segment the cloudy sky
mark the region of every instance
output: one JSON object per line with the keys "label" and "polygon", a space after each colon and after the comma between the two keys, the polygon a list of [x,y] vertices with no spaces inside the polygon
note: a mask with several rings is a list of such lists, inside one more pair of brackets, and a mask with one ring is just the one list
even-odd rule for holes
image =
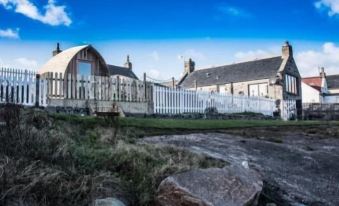
{"label": "cloudy sky", "polygon": [[283,42],[289,40],[293,46],[297,64],[303,76],[316,75],[320,66],[324,66],[329,74],[339,73],[339,0],[285,0],[281,1],[255,0],[122,0],[102,0],[98,1],[86,0],[77,1],[55,0],[0,0],[0,66],[20,68],[39,69],[51,56],[51,51],[55,48],[56,42],[60,42],[63,49],[82,44],[91,44],[101,52],[108,63],[122,65],[128,53],[131,57],[136,74],[141,77],[144,71],[155,79],[164,80],[180,76],[183,70],[183,63],[185,59],[192,58],[200,68],[280,55]]}

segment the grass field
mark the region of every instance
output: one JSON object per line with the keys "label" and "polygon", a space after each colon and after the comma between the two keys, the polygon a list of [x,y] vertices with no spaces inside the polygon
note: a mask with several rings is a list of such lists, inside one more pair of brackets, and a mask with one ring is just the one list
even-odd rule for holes
{"label": "grass field", "polygon": [[[270,120],[206,120],[202,119],[196,120],[170,119],[148,118],[144,118],[129,117],[125,118],[119,118],[118,121],[115,121],[119,126],[124,127],[133,127],[143,129],[143,128],[152,129],[161,129],[200,130],[230,129],[233,128],[263,127],[278,126],[309,126],[329,124],[335,125],[339,125],[339,122],[331,121],[333,122],[323,121],[292,121]],[[68,115],[53,115],[57,119],[67,120],[72,122],[87,123],[88,126],[92,126],[100,124],[103,125],[109,123],[108,119],[101,118],[95,117],[84,117]]]}

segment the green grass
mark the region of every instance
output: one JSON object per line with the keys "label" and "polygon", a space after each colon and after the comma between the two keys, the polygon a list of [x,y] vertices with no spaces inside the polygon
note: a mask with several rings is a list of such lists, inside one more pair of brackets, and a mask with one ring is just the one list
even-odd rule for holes
{"label": "green grass", "polygon": [[[226,129],[233,128],[261,127],[276,126],[311,126],[315,125],[328,124],[328,122],[314,121],[291,121],[269,120],[189,120],[167,119],[145,118],[133,118],[120,118],[120,125],[127,127],[145,128],[168,129],[178,129],[201,130]],[[339,124],[339,122],[330,122],[333,124]]]}
{"label": "green grass", "polygon": [[118,123],[121,127],[131,127],[143,129],[165,129],[172,130],[170,129],[189,130],[210,130],[225,129],[238,128],[259,127],[282,126],[304,126],[327,125],[329,124],[334,125],[339,125],[338,121],[327,122],[323,121],[292,121],[270,120],[208,120],[202,119],[194,120],[172,119],[148,118],[138,118],[134,117],[120,118],[117,122],[112,122],[112,119],[103,118],[99,117],[90,117],[88,116],[84,117],[73,115],[69,115],[53,114],[54,119],[59,120],[66,121],[75,124],[79,124],[87,128],[92,128],[99,125],[102,126],[107,126]]}

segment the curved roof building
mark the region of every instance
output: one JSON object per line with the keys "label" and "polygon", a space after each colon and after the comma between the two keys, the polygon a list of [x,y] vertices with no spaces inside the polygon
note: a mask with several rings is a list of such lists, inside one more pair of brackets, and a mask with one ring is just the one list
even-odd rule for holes
{"label": "curved roof building", "polygon": [[110,65],[106,64],[105,60],[101,55],[95,48],[90,45],[83,45],[70,48],[64,51],[60,50],[59,44],[58,43],[55,51],[53,51],[53,57],[44,65],[39,69],[39,74],[43,75],[49,72],[56,73],[62,73],[63,75],[70,74],[73,76],[80,75],[86,76],[90,75],[105,76],[115,76],[117,75],[135,79],[138,77],[133,73],[132,68],[132,63],[130,62],[128,57],[126,62],[125,67]]}

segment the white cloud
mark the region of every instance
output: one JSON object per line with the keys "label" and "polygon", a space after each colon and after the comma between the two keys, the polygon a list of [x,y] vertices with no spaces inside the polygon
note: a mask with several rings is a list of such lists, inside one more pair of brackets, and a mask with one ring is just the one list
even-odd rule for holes
{"label": "white cloud", "polygon": [[38,67],[38,63],[36,60],[27,58],[25,57],[19,57],[21,58],[17,58],[5,61],[1,58],[0,59],[0,67],[9,68],[23,69],[36,70]]}
{"label": "white cloud", "polygon": [[242,51],[238,52],[234,55],[237,61],[249,61],[259,59],[268,58],[273,56],[277,56],[277,53],[272,51],[268,51],[262,50],[258,49],[260,50],[255,50],[251,51],[243,52]]}
{"label": "white cloud", "polygon": [[62,25],[69,26],[72,22],[72,21],[66,11],[66,6],[62,5],[58,7],[55,3],[55,0],[48,0],[48,4],[44,6],[44,13],[40,12],[37,6],[29,0],[0,0],[0,5],[1,5],[8,10],[13,10],[17,13],[23,14],[24,15],[32,19],[37,20],[43,23],[54,26]]}
{"label": "white cloud", "polygon": [[151,71],[150,69],[148,73],[147,73],[151,78],[158,79],[161,77],[161,72],[160,71],[155,69],[151,69]]}
{"label": "white cloud", "polygon": [[14,30],[9,28],[7,29],[3,29],[5,30],[0,29],[0,37],[5,38],[15,39],[19,39],[20,38],[19,35],[19,29]]}
{"label": "white cloud", "polygon": [[19,64],[18,65],[18,66],[26,68],[36,68],[38,64],[36,60],[30,59],[23,57],[15,59],[15,63]]}
{"label": "white cloud", "polygon": [[244,10],[239,8],[227,5],[221,5],[217,7],[217,10],[220,12],[229,16],[240,17],[250,17],[251,15],[251,14]]}
{"label": "white cloud", "polygon": [[326,9],[327,11],[328,9],[328,15],[331,16],[338,15],[339,13],[339,0],[320,0],[315,3],[315,7],[320,10]]}
{"label": "white cloud", "polygon": [[160,56],[158,52],[157,51],[153,51],[149,56],[155,61],[159,61],[160,60]]}
{"label": "white cloud", "polygon": [[325,69],[326,73],[331,74],[338,74],[339,72],[339,46],[338,46],[333,43],[329,42],[324,44],[323,43],[322,49],[319,51],[311,50],[300,52],[296,55],[296,61],[299,69],[302,75],[305,76],[318,75],[318,71],[319,67],[325,67]]}

